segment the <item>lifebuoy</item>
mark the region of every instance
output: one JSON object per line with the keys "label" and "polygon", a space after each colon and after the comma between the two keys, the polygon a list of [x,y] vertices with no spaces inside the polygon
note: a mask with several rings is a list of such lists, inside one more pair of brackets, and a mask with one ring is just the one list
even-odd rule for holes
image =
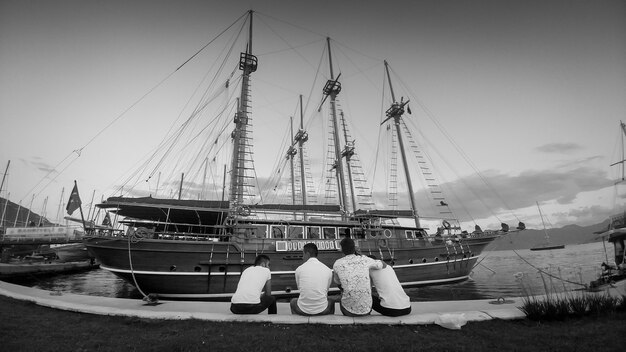
{"label": "lifebuoy", "polygon": [[450,224],[447,220],[443,220],[443,222],[442,223],[444,228],[446,229],[450,229],[451,225]]}
{"label": "lifebuoy", "polygon": [[149,232],[147,228],[143,227],[140,227],[135,230],[134,235],[135,237],[140,238],[147,237],[149,234]]}
{"label": "lifebuoy", "polygon": [[387,248],[388,244],[387,239],[383,238],[382,238],[377,241],[377,245],[381,248]]}

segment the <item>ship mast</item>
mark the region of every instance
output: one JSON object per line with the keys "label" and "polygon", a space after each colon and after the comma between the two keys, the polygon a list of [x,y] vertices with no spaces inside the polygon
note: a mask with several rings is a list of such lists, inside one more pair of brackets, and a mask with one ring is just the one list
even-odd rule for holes
{"label": "ship mast", "polygon": [[[295,156],[297,152],[293,144],[289,147],[287,154],[287,157],[290,161],[291,186],[292,200],[292,204],[295,205],[296,203],[295,180],[294,167],[294,156]],[[294,140],[293,129],[293,117],[290,117],[290,122],[291,138],[292,142]]]}
{"label": "ship mast", "polygon": [[617,184],[624,181],[625,179],[625,164],[626,160],[624,144],[624,135],[626,135],[626,125],[624,122],[620,121],[620,125],[622,132],[620,136],[621,138],[621,144],[622,148],[621,153],[622,153],[621,157],[621,161],[619,161],[610,165],[611,166],[618,165],[616,164],[621,164],[621,180],[615,183]]}
{"label": "ship mast", "polygon": [[298,144],[300,167],[301,186],[302,192],[302,204],[305,205],[307,204],[306,193],[306,187],[305,172],[303,151],[303,147],[304,143],[308,140],[308,133],[304,130],[303,121],[303,114],[302,95],[299,96],[300,102],[300,127],[294,139],[298,142]]}
{"label": "ship mast", "polygon": [[352,157],[355,153],[355,149],[354,144],[349,141],[348,133],[344,116],[343,112],[341,112],[341,119],[343,131],[344,135],[345,145],[342,155],[346,158],[346,167],[348,174],[348,178],[351,198],[351,202],[353,211],[357,211],[356,203],[356,199],[354,189],[354,183],[352,173],[351,163],[350,162]]}
{"label": "ship mast", "polygon": [[257,57],[252,54],[252,39],[253,11],[249,10],[249,36],[246,51],[240,54],[239,69],[243,71],[241,93],[237,112],[234,119],[235,125],[235,129],[232,134],[233,142],[233,152],[231,164],[230,201],[230,205],[231,209],[235,209],[239,205],[243,204],[246,154],[248,145],[248,131],[249,123],[248,110],[250,74],[256,71],[258,62]]}
{"label": "ship mast", "polygon": [[382,126],[387,120],[393,119],[396,130],[400,150],[408,189],[412,214],[414,218],[416,227],[421,228],[414,195],[406,154],[405,152],[403,139],[401,131],[401,121],[404,111],[404,107],[408,104],[409,100],[398,103],[396,100],[389,72],[388,62],[385,59],[384,63],[392,100],[393,102],[391,106],[386,112],[387,117],[381,124]]}
{"label": "ship mast", "polygon": [[550,243],[549,238],[546,228],[542,212],[538,202],[537,200],[536,203],[538,208],[542,223],[545,237],[546,241],[546,243]]}
{"label": "ship mast", "polygon": [[339,75],[335,79],[333,69],[330,42],[330,38],[327,36],[327,41],[329,60],[330,74],[330,78],[323,89],[325,96],[330,97],[331,114],[333,126],[333,136],[335,156],[333,167],[336,171],[337,177],[340,206],[341,210],[347,213],[347,197],[345,185],[345,179],[342,162],[342,154],[340,144],[339,130],[337,118],[336,105],[336,98],[341,90],[341,85],[338,81]]}

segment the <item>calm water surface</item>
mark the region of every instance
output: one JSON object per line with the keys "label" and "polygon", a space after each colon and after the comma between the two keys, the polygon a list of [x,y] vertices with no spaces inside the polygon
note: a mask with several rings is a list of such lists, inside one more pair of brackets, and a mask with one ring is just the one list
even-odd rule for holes
{"label": "calm water surface", "polygon": [[[419,288],[411,288],[406,290],[413,301],[484,299],[504,297],[518,297],[528,294],[543,294],[547,290],[560,292],[582,288],[581,283],[587,283],[596,278],[600,270],[600,264],[606,260],[604,247],[601,242],[580,245],[567,245],[565,249],[542,251],[519,250],[493,251],[483,252],[483,258],[472,272],[471,279],[461,283]],[[65,274],[31,280],[24,280],[17,283],[47,290],[108,297],[127,298],[142,298],[136,288],[102,268],[81,273]],[[609,259],[612,255],[612,248],[607,247]]]}

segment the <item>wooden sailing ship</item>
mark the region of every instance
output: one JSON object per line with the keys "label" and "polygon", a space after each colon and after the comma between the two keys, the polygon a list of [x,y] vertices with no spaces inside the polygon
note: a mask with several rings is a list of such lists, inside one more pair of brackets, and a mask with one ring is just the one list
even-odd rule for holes
{"label": "wooden sailing ship", "polygon": [[[249,32],[245,51],[240,54],[238,65],[241,75],[241,90],[234,119],[228,193],[224,190],[221,200],[179,199],[167,199],[154,197],[110,197],[98,207],[111,213],[126,230],[93,230],[90,237],[84,242],[101,266],[133,284],[142,292],[168,298],[220,299],[231,296],[244,269],[252,265],[256,256],[262,253],[268,255],[271,261],[273,295],[297,295],[294,271],[302,263],[302,245],[313,241],[319,249],[319,260],[331,267],[336,259],[342,256],[339,245],[341,238],[348,237],[355,239],[359,251],[364,254],[374,254],[393,266],[400,281],[406,287],[460,282],[467,279],[485,247],[508,230],[463,232],[454,218],[441,218],[437,229],[423,226],[418,211],[409,171],[410,160],[403,141],[403,116],[410,101],[396,100],[388,65],[385,61],[386,78],[391,92],[391,106],[386,110],[384,123],[390,123],[395,132],[407,182],[410,210],[384,209],[360,209],[356,201],[350,158],[354,155],[354,143],[342,142],[337,97],[341,91],[340,75],[333,73],[330,39],[326,40],[331,73],[323,88],[324,102],[329,101],[332,130],[332,158],[338,204],[316,204],[308,202],[302,148],[308,137],[302,125],[293,138],[287,156],[293,166],[296,154],[300,156],[299,200],[294,195],[291,204],[270,204],[263,202],[246,202],[251,170],[251,114],[250,109],[251,77],[258,67],[258,59],[252,52],[252,10],[248,14]],[[440,206],[448,206],[442,199],[436,199]],[[292,181],[297,178],[292,168]],[[292,182],[292,193],[296,192]]]}

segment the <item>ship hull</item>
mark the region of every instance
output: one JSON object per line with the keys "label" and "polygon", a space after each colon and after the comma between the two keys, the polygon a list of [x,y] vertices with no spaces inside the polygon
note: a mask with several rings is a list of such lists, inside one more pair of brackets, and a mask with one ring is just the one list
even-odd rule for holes
{"label": "ship hull", "polygon": [[[146,294],[155,294],[162,297],[193,299],[226,299],[234,293],[242,271],[253,264],[256,255],[263,253],[271,258],[273,296],[293,296],[298,294],[295,278],[295,269],[302,264],[302,245],[308,242],[315,242],[320,249],[318,259],[331,268],[335,260],[343,256],[339,248],[339,240],[295,240],[283,241],[261,240],[242,243],[232,242],[156,240],[148,239],[133,241],[123,237],[116,238],[95,237],[85,240],[85,245],[101,264],[101,268],[108,270],[132,284]],[[375,240],[356,240],[360,252],[364,255],[373,255],[392,265],[403,287],[412,287],[460,282],[468,278],[482,251],[495,237],[433,243],[426,241],[400,241],[385,243]],[[339,291],[333,284],[330,292]]]}

